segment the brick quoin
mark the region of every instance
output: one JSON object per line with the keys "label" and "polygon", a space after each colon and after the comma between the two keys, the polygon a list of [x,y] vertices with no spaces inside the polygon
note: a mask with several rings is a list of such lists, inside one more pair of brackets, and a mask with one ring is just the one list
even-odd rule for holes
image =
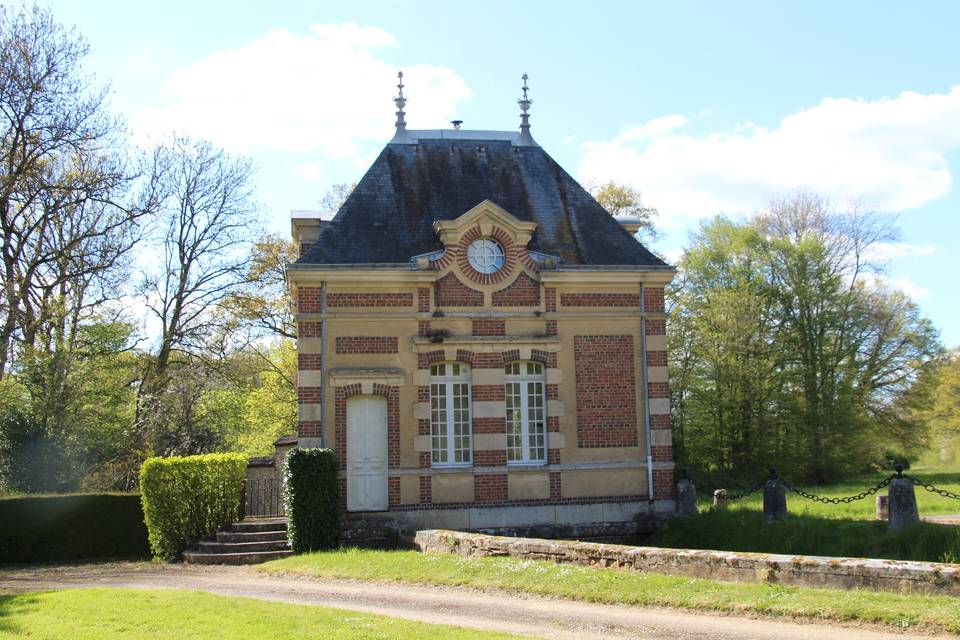
{"label": "brick quoin", "polygon": [[639,294],[622,293],[565,293],[560,296],[562,306],[577,307],[640,307],[640,298]]}
{"label": "brick quoin", "polygon": [[411,307],[413,303],[413,293],[328,293],[327,300],[328,307]]}
{"label": "brick quoin", "polygon": [[507,474],[480,474],[474,476],[475,490],[475,502],[481,503],[505,502],[508,498]]}
{"label": "brick quoin", "polygon": [[546,384],[546,393],[547,399],[555,400],[559,399],[559,385],[555,384]]}
{"label": "brick quoin", "polygon": [[419,504],[428,504],[432,503],[432,476],[419,476]]}
{"label": "brick quoin", "polygon": [[322,358],[321,354],[310,354],[298,353],[298,370],[320,370]]}
{"label": "brick quoin", "polygon": [[505,320],[489,319],[472,319],[472,336],[506,336]]}
{"label": "brick quoin", "polygon": [[574,336],[577,420],[577,445],[581,448],[624,447],[637,446],[638,442],[633,337],[628,335],[616,336]]}
{"label": "brick quoin", "polygon": [[400,477],[392,477],[388,479],[388,504],[390,508],[394,508],[400,505],[401,500]]}
{"label": "brick quoin", "polygon": [[420,287],[418,290],[418,312],[430,312],[430,291],[429,287]]}
{"label": "brick quoin", "polygon": [[430,387],[427,385],[421,385],[417,387],[417,402],[428,402],[430,398],[429,399]]}
{"label": "brick quoin", "polygon": [[652,429],[667,429],[671,428],[670,416],[666,414],[662,415],[659,414],[650,416],[651,426]]}
{"label": "brick quoin", "polygon": [[436,281],[435,292],[435,304],[438,306],[461,307],[483,306],[484,302],[484,296],[482,291],[475,290],[462,283],[453,273],[450,273]]}
{"label": "brick quoin", "polygon": [[428,337],[432,334],[431,322],[428,320],[418,320],[418,337]]}
{"label": "brick quoin", "polygon": [[672,499],[674,496],[674,475],[672,470],[668,469],[653,469],[654,491],[654,499]]}
{"label": "brick quoin", "polygon": [[663,319],[649,319],[645,321],[646,323],[646,331],[647,335],[666,335],[666,321]]}
{"label": "brick quoin", "polygon": [[296,291],[297,311],[300,313],[317,313],[321,312],[322,287],[298,287]]}
{"label": "brick quoin", "polygon": [[647,351],[647,366],[667,366],[667,351]]}
{"label": "brick quoin", "polygon": [[669,398],[669,392],[668,383],[664,382],[650,382],[648,385],[648,398]]}
{"label": "brick quoin", "polygon": [[297,335],[302,338],[313,337],[321,337],[322,331],[320,322],[299,322],[297,325]]}
{"label": "brick quoin", "polygon": [[300,421],[298,424],[298,431],[299,437],[306,438],[314,437],[315,438],[321,437],[321,423],[318,421]]}
{"label": "brick quoin", "polygon": [[540,306],[540,288],[539,283],[524,273],[520,273],[513,283],[501,290],[497,291],[492,294],[492,305],[498,307],[503,307]]}
{"label": "brick quoin", "polygon": [[550,494],[550,500],[559,500],[561,497],[561,472],[550,472],[549,476]]}
{"label": "brick quoin", "polygon": [[302,386],[297,388],[298,399],[298,403],[303,404],[319,404],[322,400],[322,391],[321,387],[311,386]]}
{"label": "brick quoin", "polygon": [[555,312],[557,309],[557,292],[555,288],[547,287],[544,290],[545,312]]}
{"label": "brick quoin", "polygon": [[555,416],[547,416],[547,426],[548,432],[560,432],[560,426],[559,417]]}
{"label": "brick quoin", "polygon": [[337,354],[394,354],[398,353],[398,337],[358,336],[338,336],[335,341],[335,350]]}
{"label": "brick quoin", "polygon": [[545,323],[545,335],[550,336],[554,336],[558,335],[557,320],[546,320]]}
{"label": "brick quoin", "polygon": [[[432,467],[431,460],[431,452],[419,452],[418,459],[418,467],[421,469],[428,469]],[[426,433],[421,435],[427,435]]]}
{"label": "brick quoin", "polygon": [[644,304],[643,308],[645,312],[656,313],[661,313],[665,311],[664,292],[663,288],[651,288],[649,287],[644,289]]}
{"label": "brick quoin", "polygon": [[668,462],[672,460],[672,446],[651,446],[651,454],[654,461],[659,462]]}

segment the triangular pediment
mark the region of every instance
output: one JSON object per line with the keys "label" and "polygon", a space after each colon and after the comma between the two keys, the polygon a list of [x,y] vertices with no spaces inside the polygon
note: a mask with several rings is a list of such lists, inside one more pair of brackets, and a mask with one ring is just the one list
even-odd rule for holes
{"label": "triangular pediment", "polygon": [[434,223],[434,228],[443,244],[448,245],[456,243],[461,235],[467,230],[479,227],[482,235],[487,236],[492,234],[494,228],[499,228],[508,233],[514,242],[521,247],[526,246],[538,224],[520,220],[491,200],[486,199],[458,217],[452,220],[441,220]]}

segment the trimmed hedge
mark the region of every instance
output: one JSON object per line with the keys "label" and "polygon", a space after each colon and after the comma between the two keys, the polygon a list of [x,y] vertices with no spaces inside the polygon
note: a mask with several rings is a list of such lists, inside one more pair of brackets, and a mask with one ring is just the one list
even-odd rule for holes
{"label": "trimmed hedge", "polygon": [[288,517],[288,534],[292,549],[297,553],[337,548],[339,544],[340,496],[337,461],[332,449],[294,449],[288,454],[284,467],[284,496],[286,513]]}
{"label": "trimmed hedge", "polygon": [[136,494],[77,494],[71,495],[34,496],[0,498],[0,564],[15,563],[65,561],[99,558],[147,558],[150,554],[140,497]]}
{"label": "trimmed hedge", "polygon": [[221,526],[237,520],[241,516],[248,458],[244,455],[227,453],[165,458],[150,458],[143,463],[140,473],[140,485],[146,525],[148,530],[150,547],[155,558],[172,560],[185,549],[187,544],[211,533]]}

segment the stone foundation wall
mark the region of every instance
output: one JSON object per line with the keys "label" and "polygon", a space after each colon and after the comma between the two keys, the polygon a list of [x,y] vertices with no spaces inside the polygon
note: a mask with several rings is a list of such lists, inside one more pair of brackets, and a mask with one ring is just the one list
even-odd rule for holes
{"label": "stone foundation wall", "polygon": [[950,564],[869,559],[822,557],[657,548],[526,538],[508,538],[443,530],[426,530],[415,533],[414,546],[422,552],[453,553],[466,556],[507,556],[604,567],[614,567],[727,581],[771,583],[800,586],[847,589],[854,588],[868,588],[892,591],[909,591],[947,595],[960,595],[960,564]]}

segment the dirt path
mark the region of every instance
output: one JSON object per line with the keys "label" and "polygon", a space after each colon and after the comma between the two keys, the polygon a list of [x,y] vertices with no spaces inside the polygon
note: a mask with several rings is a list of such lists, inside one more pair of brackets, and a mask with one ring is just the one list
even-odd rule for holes
{"label": "dirt path", "polygon": [[324,605],[430,623],[451,624],[478,629],[502,631],[558,640],[611,638],[738,640],[815,640],[841,638],[845,640],[946,638],[951,636],[892,633],[874,628],[808,624],[693,613],[667,609],[592,604],[458,588],[416,586],[341,580],[324,580],[285,576],[265,576],[248,568],[112,563],[103,564],[0,570],[0,592],[19,592],[46,589],[103,587],[193,589],[219,594],[310,605]]}

